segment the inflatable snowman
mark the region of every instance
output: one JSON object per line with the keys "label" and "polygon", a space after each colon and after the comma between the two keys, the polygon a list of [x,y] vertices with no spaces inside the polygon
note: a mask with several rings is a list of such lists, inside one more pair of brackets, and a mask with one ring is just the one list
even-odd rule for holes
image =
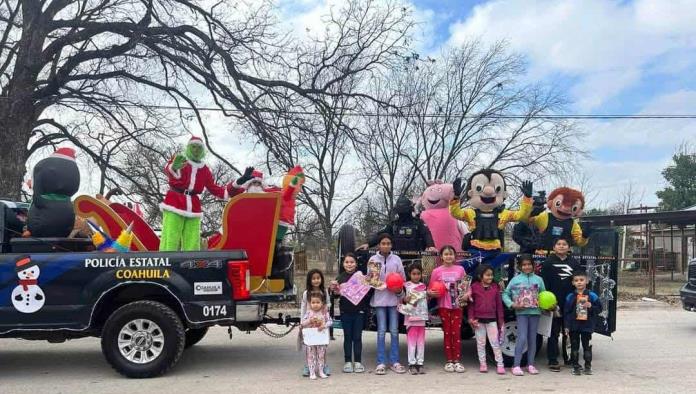
{"label": "inflatable snowman", "polygon": [[33,313],[41,309],[45,302],[45,296],[42,290],[38,285],[38,278],[40,274],[40,270],[37,264],[31,261],[30,257],[26,256],[21,258],[17,261],[15,270],[19,279],[19,285],[13,291],[11,295],[13,305],[19,312],[26,313]]}

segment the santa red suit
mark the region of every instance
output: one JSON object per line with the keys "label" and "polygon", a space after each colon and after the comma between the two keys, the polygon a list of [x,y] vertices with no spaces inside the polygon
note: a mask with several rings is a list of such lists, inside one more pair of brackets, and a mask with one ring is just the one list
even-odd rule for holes
{"label": "santa red suit", "polygon": [[172,169],[173,157],[165,167],[165,171],[168,177],[168,181],[170,188],[166,195],[164,200],[160,205],[161,209],[169,211],[187,217],[201,217],[202,213],[199,195],[206,189],[213,195],[223,200],[242,192],[242,188],[237,187],[233,184],[228,187],[217,185],[208,166],[203,163],[198,163],[188,160],[181,169],[177,170]]}

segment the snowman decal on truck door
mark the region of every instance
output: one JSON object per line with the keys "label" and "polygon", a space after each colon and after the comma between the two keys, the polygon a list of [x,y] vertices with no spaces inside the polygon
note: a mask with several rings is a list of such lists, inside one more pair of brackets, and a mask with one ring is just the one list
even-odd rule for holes
{"label": "snowman decal on truck door", "polygon": [[38,285],[38,278],[40,274],[39,266],[34,262],[32,262],[30,256],[22,256],[16,263],[15,270],[19,279],[19,285],[13,291],[11,295],[13,305],[20,313],[32,313],[36,312],[42,308],[45,302],[45,296],[43,291]]}

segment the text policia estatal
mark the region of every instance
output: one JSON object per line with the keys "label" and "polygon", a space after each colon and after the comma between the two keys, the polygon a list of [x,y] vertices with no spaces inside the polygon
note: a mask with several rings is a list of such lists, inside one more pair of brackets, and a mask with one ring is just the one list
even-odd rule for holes
{"label": "text policia estatal", "polygon": [[84,264],[84,268],[147,268],[170,267],[169,258],[151,257],[133,257],[129,258],[117,257],[111,258],[101,258],[85,259]]}

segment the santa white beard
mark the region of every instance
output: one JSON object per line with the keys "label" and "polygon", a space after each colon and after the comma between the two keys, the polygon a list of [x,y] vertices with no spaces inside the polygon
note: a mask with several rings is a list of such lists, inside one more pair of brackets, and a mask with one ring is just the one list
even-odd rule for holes
{"label": "santa white beard", "polygon": [[250,185],[247,190],[247,192],[252,193],[263,193],[264,191],[262,186],[254,184],[255,185]]}

